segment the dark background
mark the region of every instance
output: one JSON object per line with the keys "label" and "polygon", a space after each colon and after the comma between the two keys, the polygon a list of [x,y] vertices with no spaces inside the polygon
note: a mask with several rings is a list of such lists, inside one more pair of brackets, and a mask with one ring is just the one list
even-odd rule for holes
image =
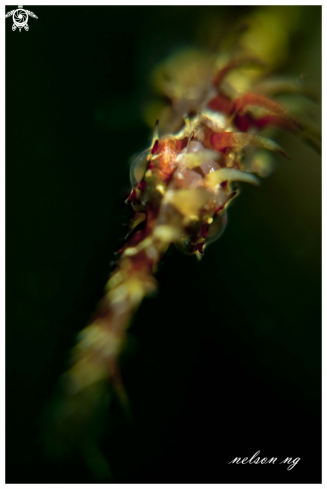
{"label": "dark background", "polygon": [[[293,135],[281,134],[278,140],[292,157],[289,162],[276,155],[276,172],[258,188],[243,186],[241,196],[229,207],[229,224],[221,239],[209,247],[202,262],[171,249],[158,273],[159,295],[144,301],[130,329],[129,353],[124,356],[123,377],[133,412],[132,422],[127,421],[117,407],[108,412],[112,426],[104,432],[102,449],[109,462],[115,482],[285,482],[319,482],[321,478],[321,173],[320,156]],[[12,19],[6,19],[6,398],[7,482],[92,482],[96,480],[77,453],[69,460],[52,460],[42,445],[44,409],[53,395],[78,331],[84,327],[101,296],[110,270],[110,263],[125,234],[122,200],[128,195],[128,158],[148,145],[150,130],[141,119],[144,106],[152,98],[148,78],[156,63],[179,47],[206,44],[198,23],[216,19],[222,32],[255,9],[243,7],[26,7],[39,17],[29,19],[29,32],[11,32]],[[303,72],[319,98],[321,66],[321,7],[307,7],[302,28],[290,41],[290,55],[284,69],[298,77]],[[262,457],[301,457],[297,466],[289,472],[284,465],[229,465],[233,457],[250,457],[259,450]]]}

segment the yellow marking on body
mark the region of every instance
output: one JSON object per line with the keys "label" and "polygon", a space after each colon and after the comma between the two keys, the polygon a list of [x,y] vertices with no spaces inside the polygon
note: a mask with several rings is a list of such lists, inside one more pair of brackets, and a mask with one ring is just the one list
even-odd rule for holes
{"label": "yellow marking on body", "polygon": [[179,239],[180,235],[180,231],[176,228],[172,226],[168,225],[158,225],[154,230],[153,234],[154,238],[156,238],[165,243],[170,243],[175,241]]}
{"label": "yellow marking on body", "polygon": [[124,254],[123,252],[123,256],[132,256],[138,253],[138,251],[136,247],[133,247],[125,249]]}
{"label": "yellow marking on body", "polygon": [[152,156],[151,161],[155,160],[162,156],[162,153],[159,153],[159,154]]}
{"label": "yellow marking on body", "polygon": [[107,291],[113,288],[123,281],[126,275],[126,274],[121,271],[118,271],[109,279],[105,287],[106,292]]}
{"label": "yellow marking on body", "polygon": [[165,188],[161,185],[157,185],[156,188],[163,196],[165,192]]}

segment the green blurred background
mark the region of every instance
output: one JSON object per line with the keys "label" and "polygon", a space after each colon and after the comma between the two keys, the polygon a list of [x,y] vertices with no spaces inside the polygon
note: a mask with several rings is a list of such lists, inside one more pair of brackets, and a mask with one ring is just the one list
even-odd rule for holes
{"label": "green blurred background", "polygon": [[[158,273],[159,294],[143,303],[134,320],[123,364],[123,377],[132,408],[132,422],[125,419],[117,404],[110,408],[101,447],[111,467],[115,482],[319,482],[321,478],[321,167],[320,156],[293,135],[280,133],[278,140],[292,158],[289,162],[276,155],[276,171],[257,188],[243,186],[241,194],[229,208],[229,224],[223,236],[208,248],[201,263],[174,250],[169,251]],[[44,451],[42,422],[45,408],[54,393],[78,331],[84,327],[102,294],[114,254],[124,238],[126,217],[122,204],[129,191],[129,158],[147,146],[151,132],[143,121],[144,108],[153,99],[148,77],[157,63],[177,49],[189,46],[213,49],[232,28],[254,11],[257,7],[54,7],[28,6],[39,18],[29,20],[30,32],[11,32],[12,19],[6,19],[6,404],[7,482],[92,482],[96,480],[77,453],[70,460],[54,460]],[[300,15],[300,28],[288,35],[289,52],[279,71],[303,78],[321,100],[321,7],[285,7],[285,15]],[[227,465],[235,456],[250,457],[259,449],[262,457],[302,457],[298,465],[289,472],[285,466]],[[319,111],[313,102],[307,101],[308,115],[319,118]]]}

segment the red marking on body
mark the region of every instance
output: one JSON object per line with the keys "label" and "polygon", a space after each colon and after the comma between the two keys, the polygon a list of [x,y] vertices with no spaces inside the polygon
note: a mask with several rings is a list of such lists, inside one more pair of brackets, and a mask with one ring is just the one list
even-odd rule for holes
{"label": "red marking on body", "polygon": [[168,138],[160,141],[158,151],[159,155],[160,155],[156,161],[157,168],[161,179],[166,183],[171,179],[174,172],[177,166],[177,162],[176,160],[178,155],[186,146],[188,142],[188,138],[186,137],[182,139]]}
{"label": "red marking on body", "polygon": [[214,214],[214,217],[222,210],[224,209],[225,205],[226,204],[219,206],[216,210]]}
{"label": "red marking on body", "polygon": [[140,191],[144,191],[147,185],[146,181],[144,180],[143,180],[139,183],[138,188]]}
{"label": "red marking on body", "polygon": [[130,194],[128,198],[128,202],[134,202],[136,198],[136,191],[137,190],[133,189]]}
{"label": "red marking on body", "polygon": [[160,140],[156,139],[153,146],[151,150],[151,154],[155,154],[157,152],[159,145],[159,141]]}
{"label": "red marking on body", "polygon": [[225,150],[227,148],[232,147],[235,145],[235,141],[234,134],[230,132],[226,132],[218,133],[212,132],[212,133],[210,137],[210,141],[212,148],[216,150],[221,151]]}
{"label": "red marking on body", "polygon": [[303,127],[301,123],[287,114],[286,108],[279,103],[259,94],[247,93],[236,99],[233,105],[233,110],[237,113],[244,113],[248,107],[252,106],[264,109],[271,113],[261,118],[256,122],[256,126],[260,128],[264,127],[267,125],[273,125],[290,130],[298,129],[303,130]]}
{"label": "red marking on body", "polygon": [[[226,155],[229,151],[230,147],[234,146],[234,138],[233,133],[227,132],[216,133],[212,130],[205,126],[204,130],[202,144],[207,148],[214,149],[214,150]],[[220,166],[223,167],[225,166],[223,162],[219,161]]]}
{"label": "red marking on body", "polygon": [[220,95],[218,95],[218,96],[212,99],[208,104],[208,108],[214,111],[221,112],[222,112],[228,115],[231,114],[232,110],[232,103],[230,99],[224,96]]}
{"label": "red marking on body", "polygon": [[273,113],[281,115],[286,115],[286,109],[280,104],[262,95],[253,93],[246,93],[234,100],[233,109],[234,111],[239,112],[243,111],[249,106],[254,106],[262,108],[267,110]]}
{"label": "red marking on body", "polygon": [[175,151],[179,153],[180,152],[187,146],[188,142],[188,137],[186,137],[182,139],[175,139]]}
{"label": "red marking on body", "polygon": [[281,128],[292,131],[297,130],[297,128],[295,124],[290,120],[288,120],[282,117],[274,115],[267,115],[265,116],[260,118],[255,121],[255,125],[260,129],[264,128],[267,126],[273,126]]}
{"label": "red marking on body", "polygon": [[204,237],[202,238],[206,238],[208,234],[209,225],[207,224],[203,224],[201,227],[201,235]]}
{"label": "red marking on body", "polygon": [[237,114],[234,119],[234,122],[238,129],[243,132],[247,132],[249,129],[255,125],[255,122],[253,118],[248,114],[241,115]]}
{"label": "red marking on body", "polygon": [[204,250],[203,249],[205,244],[204,241],[200,243],[199,243],[194,246],[194,252],[199,251],[202,255],[204,254]]}

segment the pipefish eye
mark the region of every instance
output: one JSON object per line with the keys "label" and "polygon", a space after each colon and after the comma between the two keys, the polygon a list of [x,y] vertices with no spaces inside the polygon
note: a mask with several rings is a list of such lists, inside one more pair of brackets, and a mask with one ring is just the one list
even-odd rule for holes
{"label": "pipefish eye", "polygon": [[147,158],[150,153],[151,149],[149,148],[139,154],[133,161],[130,170],[130,180],[132,187],[135,187],[143,178],[147,168],[148,162]]}

